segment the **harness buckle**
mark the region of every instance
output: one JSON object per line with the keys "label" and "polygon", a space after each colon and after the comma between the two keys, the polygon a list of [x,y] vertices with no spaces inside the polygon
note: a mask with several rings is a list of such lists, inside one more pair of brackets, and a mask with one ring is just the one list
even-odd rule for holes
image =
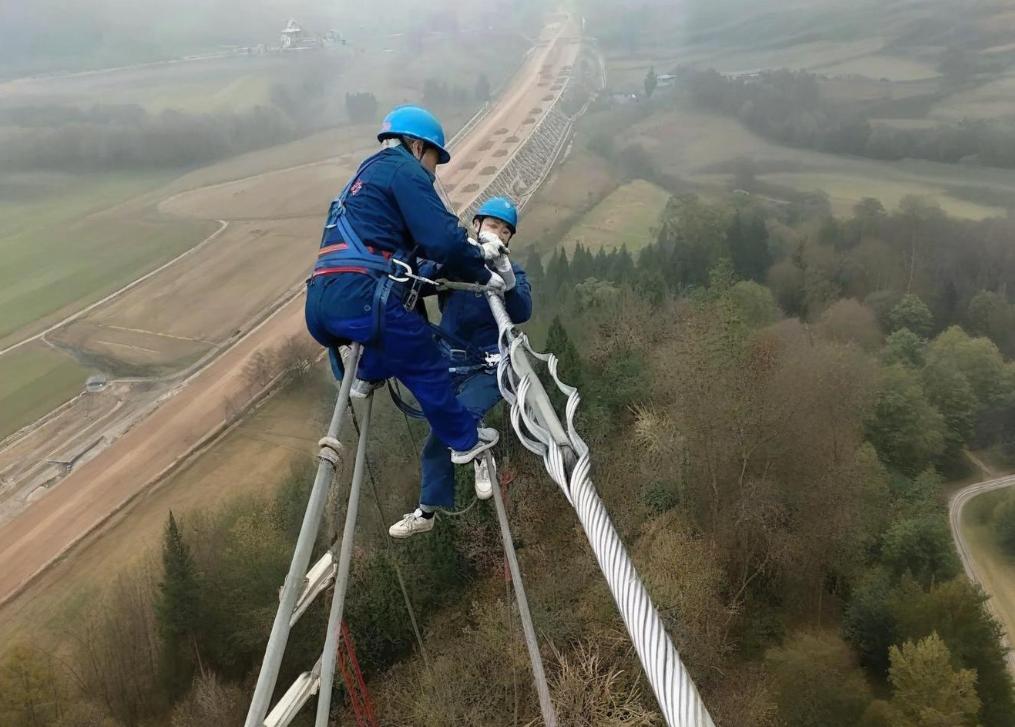
{"label": "harness buckle", "polygon": [[403,306],[407,311],[411,311],[415,309],[419,298],[420,281],[416,280],[409,288],[405,296]]}

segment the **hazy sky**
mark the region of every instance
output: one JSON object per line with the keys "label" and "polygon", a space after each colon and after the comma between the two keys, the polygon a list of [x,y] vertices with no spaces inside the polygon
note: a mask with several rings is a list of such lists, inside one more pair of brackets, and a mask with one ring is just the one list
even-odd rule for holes
{"label": "hazy sky", "polygon": [[513,3],[503,0],[388,0],[383,14],[378,13],[375,5],[347,0],[0,0],[0,67],[34,69],[57,67],[67,71],[76,63],[89,66],[186,54],[218,45],[252,45],[278,42],[278,32],[288,18],[295,17],[308,29],[320,34],[332,28],[347,36],[388,27],[404,29],[408,21],[425,23],[427,18],[448,10],[465,17],[498,9],[509,13]]}

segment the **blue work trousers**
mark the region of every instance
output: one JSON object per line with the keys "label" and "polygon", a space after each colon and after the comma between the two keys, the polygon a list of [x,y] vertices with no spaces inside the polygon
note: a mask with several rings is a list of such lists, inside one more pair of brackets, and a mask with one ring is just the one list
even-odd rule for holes
{"label": "blue work trousers", "polygon": [[314,277],[308,285],[305,313],[309,332],[322,345],[329,348],[352,341],[363,343],[364,349],[357,374],[359,378],[369,380],[396,378],[412,393],[442,446],[462,451],[471,449],[478,441],[476,417],[458,401],[447,363],[428,324],[418,313],[406,310],[396,295],[390,296],[383,313],[383,329],[378,339],[371,341],[374,331],[374,318],[372,311],[357,317],[335,317],[333,311],[340,309],[345,302],[338,299],[343,293],[343,286],[336,284],[341,275],[354,275],[358,273],[344,273],[339,275]]}
{"label": "blue work trousers", "polygon": [[[430,508],[448,508],[454,506],[454,495],[455,475],[449,452],[432,430],[426,441],[421,454],[421,485],[420,504]],[[478,426],[484,415],[500,401],[501,397],[494,371],[480,371],[473,373],[453,377],[457,393],[457,400],[473,417],[474,426]]]}

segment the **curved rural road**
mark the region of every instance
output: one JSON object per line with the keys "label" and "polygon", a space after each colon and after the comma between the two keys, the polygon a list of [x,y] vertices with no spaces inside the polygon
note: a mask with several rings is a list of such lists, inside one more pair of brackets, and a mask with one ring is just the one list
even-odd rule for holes
{"label": "curved rural road", "polygon": [[[957,550],[968,578],[982,587],[991,596],[980,576],[975,558],[962,530],[962,511],[966,504],[976,496],[998,489],[1015,486],[1015,474],[988,480],[965,487],[954,494],[949,501],[949,521]],[[1010,672],[1015,676],[1015,652],[1011,651],[1011,634],[1002,635],[1002,644],[1009,649],[1006,659]],[[987,603],[993,615],[1002,625],[1009,622],[998,610],[993,597]]]}
{"label": "curved rural road", "polygon": [[[47,567],[130,502],[196,448],[213,438],[225,424],[229,401],[245,391],[244,365],[255,353],[269,349],[292,335],[305,335],[302,295],[296,295],[205,367],[185,380],[156,410],[95,457],[70,473],[58,486],[0,529],[0,605],[8,603]],[[456,148],[456,159],[441,171],[445,184],[461,184],[463,179],[475,179],[475,167],[498,166],[525,141],[538,124],[531,113],[549,93],[541,74],[568,72],[577,59],[578,45],[572,19],[547,28],[542,42],[529,55],[507,89]],[[488,147],[486,143],[504,136],[504,141]],[[509,154],[496,155],[501,148]]]}

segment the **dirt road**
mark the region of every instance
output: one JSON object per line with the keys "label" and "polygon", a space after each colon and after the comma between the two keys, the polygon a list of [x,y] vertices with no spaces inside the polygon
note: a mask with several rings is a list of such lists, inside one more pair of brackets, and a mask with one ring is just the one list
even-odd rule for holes
{"label": "dirt road", "polygon": [[[225,422],[227,402],[245,389],[243,366],[255,353],[272,347],[291,335],[305,335],[301,295],[297,295],[206,367],[181,383],[160,407],[97,456],[81,466],[19,516],[0,527],[0,605],[12,601],[30,580],[150,485],[198,445],[214,435]],[[444,185],[455,186],[472,179],[478,188],[468,195],[470,202],[493,177],[493,172],[478,174],[484,170],[499,168],[526,140],[539,121],[533,111],[548,94],[547,78],[557,79],[569,71],[577,56],[578,45],[571,22],[551,24],[507,89],[457,148],[455,160],[440,172]],[[265,210],[274,202],[270,195],[264,198]],[[504,142],[490,143],[503,136]]]}
{"label": "dirt road", "polygon": [[[991,598],[988,602],[988,606],[995,617],[1005,628],[1008,636],[1003,639],[1004,646],[1010,649],[1015,621],[1015,613],[1002,613],[995,598],[991,592],[990,579],[983,577],[982,566],[977,561],[963,531],[962,522],[962,511],[966,504],[975,497],[994,490],[1015,486],[1015,476],[1007,476],[988,480],[968,486],[954,494],[949,503],[949,520],[956,547],[966,573],[970,580],[981,585]],[[1007,655],[1007,663],[1010,672],[1015,676],[1015,652],[1009,651]]]}

